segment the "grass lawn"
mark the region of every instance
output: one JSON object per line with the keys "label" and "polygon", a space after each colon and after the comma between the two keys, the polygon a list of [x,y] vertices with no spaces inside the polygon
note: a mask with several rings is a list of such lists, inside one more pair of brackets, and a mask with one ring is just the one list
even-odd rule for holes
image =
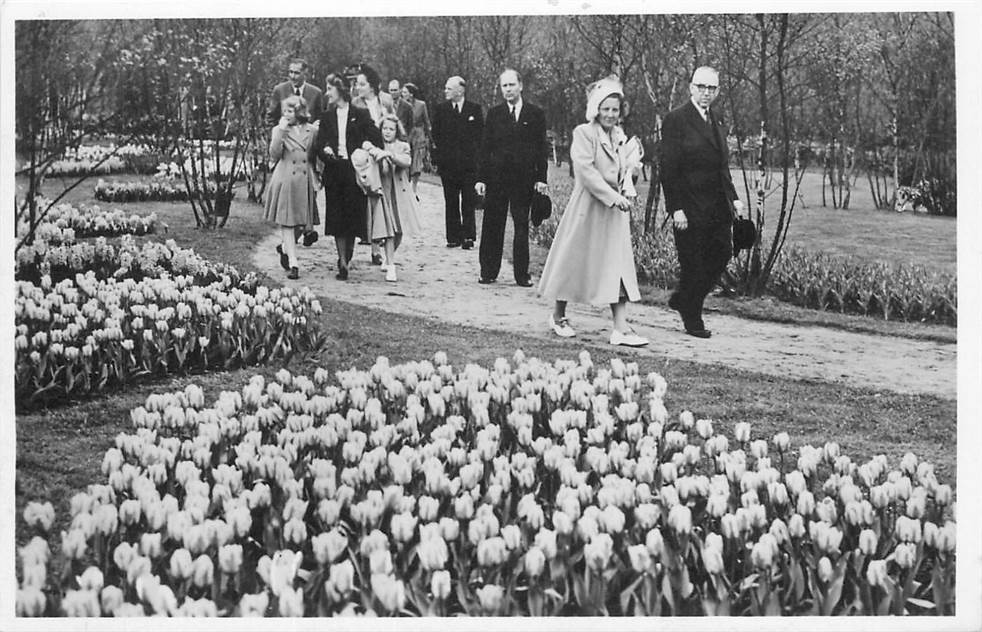
{"label": "grass lawn", "polygon": [[[731,435],[733,422],[750,421],[755,437],[767,438],[782,430],[790,433],[794,446],[835,440],[857,462],[883,452],[895,464],[907,450],[935,463],[940,480],[955,484],[956,402],[931,397],[902,395],[801,380],[781,379],[733,369],[679,361],[647,359],[640,362],[642,372],[659,371],[670,383],[666,403],[673,415],[688,408],[698,416],[715,420],[717,429]],[[137,384],[113,394],[46,411],[37,411],[17,415],[16,501],[18,528],[25,503],[34,499],[51,499],[61,521],[54,531],[65,526],[71,496],[93,482],[104,482],[99,465],[117,433],[131,431],[128,411],[141,404],[150,393],[179,389],[192,382],[202,385],[210,402],[223,390],[239,390],[256,371],[270,376],[281,366],[270,366]],[[574,358],[578,350],[562,342],[544,341],[516,334],[456,326],[332,301],[329,288],[315,288],[321,295],[325,310],[319,322],[332,342],[320,354],[294,359],[288,369],[310,375],[318,365],[333,371],[352,367],[367,368],[379,354],[388,356],[393,363],[431,357],[436,350],[444,350],[456,367],[470,361],[489,365],[498,356],[510,356],[516,348],[546,360]],[[271,229],[261,221],[259,205],[236,201],[228,227],[220,231],[195,230],[189,208],[184,203],[150,203],[126,205],[140,214],[155,211],[170,230],[159,238],[171,238],[213,260],[224,261],[245,271],[255,271],[249,260],[253,248]],[[608,347],[588,347],[599,366],[615,355]],[[72,198],[91,201],[91,186],[83,186]],[[18,544],[23,543],[23,530],[18,529]],[[266,284],[276,285],[275,278],[266,278]]]}

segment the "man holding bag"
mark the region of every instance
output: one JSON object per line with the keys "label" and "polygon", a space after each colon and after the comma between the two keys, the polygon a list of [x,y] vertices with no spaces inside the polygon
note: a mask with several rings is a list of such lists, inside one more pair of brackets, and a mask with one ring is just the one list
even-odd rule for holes
{"label": "man holding bag", "polygon": [[730,175],[725,130],[710,106],[719,94],[719,75],[713,68],[704,66],[695,70],[689,87],[691,99],[665,116],[662,128],[661,182],[665,195],[666,208],[671,215],[680,271],[678,286],[669,299],[668,306],[680,313],[686,333],[699,338],[709,338],[712,334],[705,327],[702,317],[704,300],[725,269],[732,254],[732,227],[734,211],[742,217],[744,212],[742,203],[738,198]]}

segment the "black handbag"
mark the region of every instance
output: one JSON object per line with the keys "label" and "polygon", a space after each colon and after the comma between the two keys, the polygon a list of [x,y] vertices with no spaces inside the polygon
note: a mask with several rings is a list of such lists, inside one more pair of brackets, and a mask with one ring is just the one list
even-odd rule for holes
{"label": "black handbag", "polygon": [[735,218],[733,226],[733,249],[735,254],[742,250],[748,250],[752,248],[755,242],[757,234],[756,227],[752,220],[743,218]]}

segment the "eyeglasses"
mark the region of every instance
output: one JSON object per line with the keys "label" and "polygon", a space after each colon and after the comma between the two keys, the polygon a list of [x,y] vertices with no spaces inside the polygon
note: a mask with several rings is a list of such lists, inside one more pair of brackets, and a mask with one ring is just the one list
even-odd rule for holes
{"label": "eyeglasses", "polygon": [[702,92],[714,93],[718,90],[718,86],[716,85],[696,84],[692,84],[696,89]]}

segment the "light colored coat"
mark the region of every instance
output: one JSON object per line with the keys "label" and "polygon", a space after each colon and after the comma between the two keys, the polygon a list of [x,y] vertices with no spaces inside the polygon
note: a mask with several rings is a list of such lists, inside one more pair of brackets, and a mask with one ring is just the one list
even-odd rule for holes
{"label": "light colored coat", "polygon": [[270,158],[276,162],[265,196],[266,197],[264,219],[283,226],[311,226],[319,222],[315,198],[315,175],[308,159],[308,148],[314,137],[315,127],[308,123],[289,126],[285,131],[278,126],[272,129],[269,152]]}
{"label": "light colored coat", "polygon": [[383,160],[381,164],[381,173],[383,194],[388,201],[401,233],[405,236],[413,236],[422,234],[418,205],[416,197],[412,190],[410,178],[410,168],[412,159],[410,145],[404,141],[397,140],[390,144],[386,142],[385,149],[392,154],[392,161]]}
{"label": "light colored coat", "polygon": [[612,206],[618,198],[619,188],[628,167],[626,137],[619,127],[612,130],[613,142],[597,122],[580,124],[574,129],[570,152],[575,178],[575,184],[560,222],[540,279],[539,292],[544,298],[598,305],[616,303],[620,300],[622,283],[628,300],[637,302],[640,298],[631,239],[629,214]]}

